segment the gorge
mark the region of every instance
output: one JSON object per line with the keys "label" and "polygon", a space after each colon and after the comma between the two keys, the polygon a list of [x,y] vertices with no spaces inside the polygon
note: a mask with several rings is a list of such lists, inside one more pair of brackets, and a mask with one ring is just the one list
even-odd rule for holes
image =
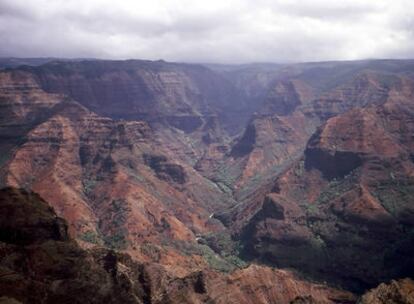
{"label": "gorge", "polygon": [[414,60],[361,60],[284,64],[206,65],[139,60],[26,60],[17,63],[6,58],[0,61],[0,217],[0,303],[358,303],[413,303],[414,243]]}

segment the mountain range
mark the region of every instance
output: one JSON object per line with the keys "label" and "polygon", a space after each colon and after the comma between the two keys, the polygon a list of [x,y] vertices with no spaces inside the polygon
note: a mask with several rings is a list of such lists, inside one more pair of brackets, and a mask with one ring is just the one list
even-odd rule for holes
{"label": "mountain range", "polygon": [[357,303],[413,303],[414,249],[414,60],[373,60],[279,64],[207,65],[138,60],[115,61],[88,59],[76,60],[3,58],[0,63],[0,216],[0,303]]}

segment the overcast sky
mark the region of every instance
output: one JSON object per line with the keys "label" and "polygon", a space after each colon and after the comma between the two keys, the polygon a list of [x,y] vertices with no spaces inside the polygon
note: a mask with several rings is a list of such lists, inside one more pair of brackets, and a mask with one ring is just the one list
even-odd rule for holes
{"label": "overcast sky", "polygon": [[332,60],[376,58],[414,58],[414,0],[201,0],[5,0],[0,0],[0,56],[33,57],[77,57],[161,59],[172,61],[234,63]]}

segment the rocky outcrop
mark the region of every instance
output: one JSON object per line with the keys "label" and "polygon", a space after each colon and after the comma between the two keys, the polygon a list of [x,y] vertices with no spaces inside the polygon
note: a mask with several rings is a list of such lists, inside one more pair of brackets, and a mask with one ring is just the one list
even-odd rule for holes
{"label": "rocky outcrop", "polygon": [[[37,222],[24,222],[27,228],[21,229],[7,221],[3,240],[22,242],[13,246],[39,246],[49,242],[67,243],[66,238],[74,237],[84,249],[70,249],[91,263],[85,269],[102,269],[121,283],[120,273],[126,273],[132,282],[134,298],[140,303],[199,303],[208,302],[229,303],[308,302],[323,303],[352,301],[348,295],[321,284],[312,284],[288,271],[255,265],[257,261],[282,268],[294,268],[306,277],[335,284],[359,293],[384,281],[413,274],[413,154],[414,146],[412,62],[370,62],[298,64],[286,66],[249,66],[213,72],[202,66],[144,61],[90,61],[52,62],[41,66],[6,69],[0,72],[0,148],[1,184],[33,190],[46,200],[67,223],[55,226],[53,217],[40,223],[38,234],[30,234]],[[95,298],[101,300],[119,286],[105,274],[99,274],[96,284],[110,288]],[[129,287],[120,291],[128,298],[131,294]],[[42,250],[53,256],[54,246]],[[72,279],[74,274],[64,271],[64,276]],[[247,123],[246,130],[233,137]],[[17,258],[24,259],[24,252]]]}
{"label": "rocky outcrop", "polygon": [[244,121],[251,114],[246,107],[245,97],[226,79],[206,68],[199,65],[169,63],[162,61],[152,61],[129,60],[127,61],[93,61],[71,62],[51,62],[39,67],[27,67],[26,70],[35,75],[39,84],[47,92],[66,94],[96,113],[113,118],[122,118],[132,120],[144,120],[153,124],[166,118],[166,122],[177,128],[190,132],[201,126],[202,115],[218,114],[221,122],[231,132],[241,128]]}
{"label": "rocky outcrop", "polygon": [[295,277],[291,272],[274,270],[264,267],[254,266],[229,274],[225,274],[212,271],[196,272],[184,277],[174,277],[158,264],[145,264],[134,261],[127,255],[103,248],[83,250],[67,235],[65,221],[57,217],[50,206],[35,193],[13,188],[0,189],[0,276],[0,287],[1,301],[8,303],[79,303],[83,302],[94,303],[204,303],[210,301],[217,303],[266,303],[270,302],[289,303],[292,299],[302,296],[310,297],[321,303],[350,303],[355,299],[352,294],[321,285],[312,284]]}
{"label": "rocky outcrop", "polygon": [[[362,165],[362,156],[357,153],[349,151],[325,150],[317,147],[313,147],[312,144],[308,144],[306,151],[305,149],[306,163],[306,169],[310,170],[314,168],[322,172],[325,178],[329,180],[336,178],[343,178]],[[309,143],[311,143],[320,139],[311,138]],[[317,132],[314,137],[318,136]]]}
{"label": "rocky outcrop", "polygon": [[275,85],[271,87],[265,100],[264,104],[261,109],[261,113],[266,114],[270,114],[270,113],[282,116],[288,115],[294,112],[294,111],[302,102],[303,99],[306,103],[306,99],[311,95],[310,88],[307,88],[306,85],[298,81],[277,81]]}
{"label": "rocky outcrop", "polygon": [[394,280],[387,284],[383,283],[374,289],[371,290],[364,294],[358,302],[358,304],[409,304],[414,303],[414,280],[406,278],[396,281]]}
{"label": "rocky outcrop", "polygon": [[[143,287],[143,282],[139,282],[139,271],[140,267],[127,258],[105,249],[88,252],[83,250],[73,241],[68,238],[66,231],[66,223],[55,215],[52,208],[35,193],[12,188],[0,189],[1,224],[0,229],[0,293],[3,298],[20,303],[66,303],[70,302],[79,303],[85,301],[92,303],[144,303],[147,296]],[[136,271],[132,276],[132,268]]]}
{"label": "rocky outcrop", "polygon": [[19,72],[29,75],[39,88],[50,95],[57,94],[64,95],[77,102],[99,115],[117,120],[146,121],[154,131],[154,136],[172,151],[181,161],[194,164],[200,159],[211,144],[223,145],[228,143],[229,137],[241,131],[253,111],[248,102],[249,98],[224,77],[200,65],[196,65],[139,60],[117,61],[76,60],[72,61],[52,61],[40,66],[23,66],[18,68]]}
{"label": "rocky outcrop", "polygon": [[11,151],[24,142],[24,138],[29,130],[49,117],[51,111],[65,100],[63,96],[48,94],[42,91],[31,75],[27,73],[19,71],[7,72],[0,72],[0,124],[0,166],[4,165],[11,157]]}
{"label": "rocky outcrop", "polygon": [[[409,156],[413,144],[405,138],[414,132],[412,94],[412,83],[408,80],[404,97],[399,92],[398,97],[391,90],[390,97],[384,105],[356,109],[330,119],[310,140],[305,151],[305,159],[299,161],[279,177],[262,205],[257,206],[254,217],[234,217],[238,220],[246,221],[241,237],[245,245],[246,255],[254,259],[259,259],[280,267],[292,267],[323,280],[335,281],[352,290],[360,291],[395,277],[414,275],[413,260],[414,240],[412,235],[413,215],[412,195],[414,167]],[[286,217],[286,205],[291,209],[290,215]]]}
{"label": "rocky outcrop", "polygon": [[[5,84],[4,103],[10,113],[23,113],[19,119],[7,114],[3,119],[22,133],[13,134],[6,123],[0,127],[10,138],[22,139],[19,145],[11,145],[11,139],[1,142],[9,156],[2,164],[2,184],[34,190],[48,200],[59,215],[68,221],[70,235],[75,237],[86,247],[101,245],[130,252],[133,256],[149,261],[157,261],[169,265],[182,275],[209,266],[201,254],[189,255],[179,250],[181,242],[192,248],[197,246],[196,235],[215,232],[223,229],[221,223],[209,217],[211,213],[225,205],[235,204],[232,198],[202,176],[188,163],[184,162],[169,143],[165,143],[148,124],[142,121],[117,121],[96,115],[75,101],[66,96],[47,93],[35,85],[24,86],[25,82],[35,83],[31,75],[25,72],[4,72]],[[27,102],[23,106],[19,104],[19,99]],[[159,249],[165,245],[170,246],[165,250]],[[148,241],[155,245],[148,247]]]}
{"label": "rocky outcrop", "polygon": [[256,130],[254,125],[253,124],[249,124],[240,140],[233,146],[230,155],[237,158],[237,157],[241,157],[247,155],[252,152],[256,143]]}
{"label": "rocky outcrop", "polygon": [[4,188],[0,196],[0,209],[1,213],[0,230],[1,233],[0,238],[1,242],[26,246],[49,240],[60,241],[68,241],[67,226],[63,219],[56,217],[53,212],[51,207],[44,202],[37,194],[23,190],[19,190],[11,188]]}
{"label": "rocky outcrop", "polygon": [[[291,66],[273,70],[272,79],[265,82],[266,97],[249,123],[244,133],[233,142],[231,152],[225,156],[221,164],[209,172],[209,176],[223,182],[222,171],[227,171],[229,176],[227,186],[232,189],[239,201],[256,201],[255,197],[260,197],[259,201],[265,197],[257,189],[269,188],[269,184],[293,162],[302,156],[307,142],[315,131],[329,119],[356,108],[362,108],[372,105],[380,105],[385,103],[387,99],[405,86],[403,74],[394,73],[404,68],[396,66],[389,73],[385,62],[375,62],[371,64],[361,62],[354,65],[348,65],[320,63]],[[343,176],[360,165],[360,155],[349,154],[345,151],[330,152],[320,150],[316,151],[312,145],[308,145],[306,166],[327,166],[324,170],[328,178]],[[257,71],[253,68],[249,73],[260,75],[261,70]],[[248,87],[248,82],[242,85]],[[358,121],[353,127],[357,127]],[[253,140],[253,129],[255,135]]]}
{"label": "rocky outcrop", "polygon": [[174,182],[180,184],[184,184],[188,179],[183,167],[177,164],[172,164],[167,162],[167,158],[164,156],[153,155],[147,154],[143,155],[145,162],[155,173],[158,178],[164,180],[168,182]]}
{"label": "rocky outcrop", "polygon": [[390,88],[398,86],[399,78],[395,75],[389,75],[365,70],[359,73],[345,83],[338,86],[330,91],[326,92],[312,102],[312,111],[323,120],[325,120],[338,114],[356,107],[364,107],[370,105],[378,105],[382,104],[387,100]]}

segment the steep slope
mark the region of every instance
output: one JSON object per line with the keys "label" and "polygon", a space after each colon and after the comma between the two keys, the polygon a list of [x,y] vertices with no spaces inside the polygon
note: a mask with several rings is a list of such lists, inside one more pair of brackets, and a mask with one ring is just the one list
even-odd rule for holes
{"label": "steep slope", "polygon": [[52,208],[36,194],[20,189],[6,188],[0,190],[0,299],[2,303],[166,303],[266,303],[270,302],[287,303],[296,298],[311,298],[320,303],[352,303],[355,299],[352,294],[319,285],[308,283],[296,278],[291,273],[284,271],[277,271],[257,266],[238,271],[228,276],[215,272],[196,272],[182,278],[171,276],[158,264],[143,264],[132,260],[129,256],[106,249],[98,248],[86,251],[80,248],[68,235],[65,221],[55,215]]}
{"label": "steep slope", "polygon": [[25,68],[36,75],[38,82],[45,91],[55,93],[64,93],[98,114],[114,118],[122,118],[132,120],[144,120],[153,125],[158,123],[165,124],[190,133],[200,128],[208,117],[212,115],[217,115],[227,131],[233,132],[243,126],[244,122],[249,115],[246,99],[231,83],[221,76],[202,66],[186,64],[132,60],[126,61],[92,61],[70,62],[53,62],[37,67]]}
{"label": "steep slope", "polygon": [[[266,97],[257,113],[253,115],[243,135],[237,139],[219,155],[208,153],[199,162],[197,168],[201,168],[202,172],[219,183],[225,184],[234,194],[237,201],[250,201],[255,199],[262,190],[257,190],[263,188],[268,190],[276,177],[303,154],[306,143],[316,129],[328,119],[337,115],[348,111],[353,108],[361,108],[372,104],[376,105],[383,104],[387,99],[390,91],[399,89],[404,78],[412,72],[410,62],[407,63],[407,71],[403,67],[391,69],[381,61],[371,65],[363,62],[358,64],[353,63],[348,65],[338,63],[311,65],[304,68],[300,65],[279,69],[273,81],[269,81]],[[215,166],[208,165],[215,159]]]}
{"label": "steep slope", "polygon": [[55,94],[46,94],[38,85],[34,80],[29,73],[18,71],[13,72],[0,72],[0,147],[1,155],[0,165],[4,164],[10,156],[10,152],[13,147],[17,146],[23,141],[27,132],[36,125],[47,119],[47,113],[63,100],[63,96]]}
{"label": "steep slope", "polygon": [[[413,274],[413,154],[414,148],[413,63],[393,61],[301,64],[296,65],[246,68],[215,73],[202,66],[143,61],[82,61],[78,62],[51,62],[38,67],[23,67],[0,71],[0,113],[1,185],[25,188],[39,193],[68,223],[69,234],[84,248],[104,247],[128,253],[132,261],[151,264],[151,301],[165,303],[193,303],[213,301],[220,303],[259,303],[291,301],[325,303],[348,300],[325,286],[312,284],[288,271],[246,263],[265,263],[282,268],[293,268],[306,277],[339,285],[359,293],[384,281]],[[245,131],[235,138],[230,137],[243,128],[243,122],[247,123]],[[130,259],[120,254],[118,259]]]}
{"label": "steep slope", "polygon": [[[32,74],[17,72],[4,72],[3,98],[5,110],[4,123],[1,127],[2,133],[8,136],[4,148],[10,156],[4,161],[2,172],[3,184],[33,189],[48,200],[60,216],[68,220],[70,233],[85,241],[85,245],[104,244],[110,247],[132,251],[131,255],[153,260],[162,260],[171,265],[179,272],[188,272],[193,267],[199,269],[207,266],[197,246],[196,235],[216,232],[224,229],[219,221],[210,218],[210,214],[226,205],[234,204],[232,198],[218,189],[215,185],[195,171],[190,165],[179,160],[173,152],[163,147],[162,140],[156,137],[148,125],[141,121],[118,121],[98,116],[64,95],[46,93],[36,86]],[[195,247],[188,255],[180,251],[180,246]],[[159,249],[161,245],[171,246],[166,250]],[[20,132],[12,132],[11,128],[16,128]],[[9,145],[17,141],[19,146]]]}
{"label": "steep slope", "polygon": [[147,122],[164,143],[183,161],[193,164],[198,160],[207,146],[214,142],[223,143],[228,141],[227,137],[241,131],[252,112],[245,96],[223,77],[200,65],[169,63],[162,61],[151,61],[135,60],[121,61],[85,60],[68,62],[54,61],[35,67],[25,66],[18,68],[31,74],[40,87],[46,92],[63,94],[75,100],[99,115],[115,119],[138,120]]}
{"label": "steep slope", "polygon": [[106,250],[87,252],[79,248],[75,242],[69,239],[65,221],[54,214],[53,209],[36,194],[12,188],[0,189],[0,206],[1,210],[0,233],[0,292],[2,300],[10,303],[11,299],[15,299],[16,303],[79,303],[83,301],[90,303],[145,303],[145,290],[137,277],[132,278],[128,274],[131,264],[118,271],[117,266],[118,257],[111,251]]}
{"label": "steep slope", "polygon": [[348,288],[359,291],[395,277],[414,275],[414,240],[412,232],[414,220],[413,192],[414,182],[414,164],[412,159],[414,126],[414,85],[410,79],[401,79],[399,85],[390,90],[385,104],[378,106],[373,105],[363,108],[356,108],[346,113],[332,118],[312,136],[306,147],[304,159],[298,161],[278,177],[262,203],[254,204],[256,209],[252,211],[252,203],[227,216],[236,222],[232,228],[239,232],[245,246],[245,253],[249,256],[282,267],[293,267],[317,278],[337,282]]}

